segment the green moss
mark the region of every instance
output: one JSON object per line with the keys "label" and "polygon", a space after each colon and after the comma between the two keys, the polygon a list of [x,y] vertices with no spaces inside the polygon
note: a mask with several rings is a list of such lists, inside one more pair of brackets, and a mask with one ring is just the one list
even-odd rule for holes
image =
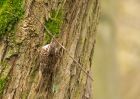
{"label": "green moss", "polygon": [[5,2],[7,0],[0,0],[0,10],[1,8]]}
{"label": "green moss", "polygon": [[14,26],[22,15],[23,15],[24,9],[23,11],[23,6],[22,4],[23,0],[2,0],[0,3],[0,4],[2,7],[0,10],[0,38],[5,35],[12,30]]}
{"label": "green moss", "polygon": [[[51,14],[51,18],[49,18],[48,22],[47,20],[45,24],[47,29],[55,36],[58,36],[59,32],[60,34],[60,29],[63,22],[63,10],[58,10],[60,11],[53,10]],[[46,34],[46,40],[48,44],[51,40],[53,38],[48,34]]]}
{"label": "green moss", "polygon": [[59,88],[59,86],[55,84],[53,84],[52,88],[52,92],[55,93],[57,93]]}
{"label": "green moss", "polygon": [[0,81],[0,94],[2,94],[5,86],[6,82],[7,79],[5,78],[1,78]]}
{"label": "green moss", "polygon": [[23,93],[22,91],[21,98],[22,99],[28,99],[28,94],[30,94],[26,91],[24,91]]}
{"label": "green moss", "polygon": [[35,77],[37,72],[37,68],[35,66],[33,69],[32,67],[31,75],[32,76],[30,76],[32,81],[33,81]]}
{"label": "green moss", "polygon": [[9,79],[8,75],[10,70],[10,67],[6,61],[2,61],[1,63],[0,61],[0,64],[2,71],[0,75],[0,96],[1,96],[5,88],[6,84]]}
{"label": "green moss", "polygon": [[3,61],[1,61],[0,64],[1,67],[4,68],[7,66],[7,62]]}

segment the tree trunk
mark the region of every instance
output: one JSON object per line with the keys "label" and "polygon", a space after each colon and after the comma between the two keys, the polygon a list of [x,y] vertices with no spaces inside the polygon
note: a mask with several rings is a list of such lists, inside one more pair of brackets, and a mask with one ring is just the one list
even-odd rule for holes
{"label": "tree trunk", "polygon": [[[89,74],[91,73],[91,66],[93,66],[93,56],[95,37],[96,28],[98,21],[99,8],[99,4],[98,0],[65,0],[61,1],[57,0],[23,0],[24,10],[25,8],[24,15],[16,20],[16,24],[12,24],[12,28],[8,31],[8,29],[5,29],[5,34],[2,32],[0,43],[0,62],[1,60],[0,69],[0,87],[1,99],[92,99],[92,82],[90,78],[80,69],[78,65],[70,56],[74,57],[82,66],[85,71]],[[42,24],[49,23],[49,20],[53,20],[51,14],[55,10],[58,16],[60,9],[63,13],[62,20],[63,22],[60,28],[59,34],[55,37],[51,38],[44,28]],[[47,46],[44,46],[44,42],[48,42],[45,37],[47,36],[50,39],[52,39]],[[68,51],[67,51],[61,46],[56,42],[56,40],[62,44]],[[0,12],[4,11],[1,7],[9,3],[5,3],[1,3],[4,5],[0,7]],[[10,4],[14,3],[18,0],[13,0]],[[11,15],[16,17],[13,12]],[[9,22],[8,27],[11,21],[7,21]]]}

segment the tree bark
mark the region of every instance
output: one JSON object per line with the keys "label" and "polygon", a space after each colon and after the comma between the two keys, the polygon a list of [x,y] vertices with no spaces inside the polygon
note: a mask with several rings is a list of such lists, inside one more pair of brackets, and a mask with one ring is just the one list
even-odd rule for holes
{"label": "tree bark", "polygon": [[[18,21],[18,22],[15,26],[15,31],[11,31],[2,38],[0,42],[1,46],[0,47],[0,54],[1,52],[0,59],[1,62],[0,67],[0,84],[1,99],[92,99],[92,82],[90,78],[78,67],[78,64],[73,61],[68,54],[56,41],[56,39],[69,51],[70,55],[76,59],[83,67],[88,74],[92,73],[91,72],[91,66],[93,66],[93,54],[95,42],[96,27],[98,22],[99,8],[99,4],[98,0],[65,0],[61,1],[57,0],[24,0],[24,6],[25,10],[24,17]],[[48,47],[44,49],[45,34],[45,30],[43,25],[50,17],[50,13],[54,10],[58,9],[63,4],[64,17],[62,26],[61,27],[60,35],[57,38],[53,37],[52,41],[47,45]]]}

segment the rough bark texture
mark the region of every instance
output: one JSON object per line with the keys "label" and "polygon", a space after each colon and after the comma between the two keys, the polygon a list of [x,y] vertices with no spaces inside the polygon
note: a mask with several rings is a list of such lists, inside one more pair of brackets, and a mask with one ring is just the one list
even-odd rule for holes
{"label": "rough bark texture", "polygon": [[0,49],[0,62],[1,60],[0,70],[1,82],[3,78],[4,80],[1,86],[1,98],[4,99],[92,99],[91,80],[78,66],[69,56],[66,51],[54,41],[53,39],[46,50],[42,48],[45,39],[44,34],[44,28],[36,18],[37,18],[44,24],[46,20],[50,18],[51,11],[57,9],[59,6],[64,4],[63,8],[64,12],[64,17],[63,24],[61,28],[61,32],[57,39],[59,42],[69,50],[71,56],[73,56],[83,67],[90,75],[91,66],[93,66],[93,55],[95,40],[95,35],[98,18],[99,9],[98,0],[66,0],[62,1],[56,0],[24,0],[25,8],[25,13],[24,18],[21,19],[15,27],[16,28],[14,33],[10,32],[1,39],[0,44],[1,44]]}

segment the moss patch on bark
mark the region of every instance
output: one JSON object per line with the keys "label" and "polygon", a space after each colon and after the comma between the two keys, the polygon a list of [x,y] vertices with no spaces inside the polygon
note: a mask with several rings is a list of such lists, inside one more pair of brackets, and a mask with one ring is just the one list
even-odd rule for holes
{"label": "moss patch on bark", "polygon": [[[48,22],[47,20],[45,24],[47,29],[55,36],[53,37],[57,37],[59,35],[61,28],[61,26],[63,22],[63,11],[61,8],[59,11],[55,10],[53,10],[51,14],[51,18],[49,18]],[[49,43],[51,41],[52,37],[46,33],[46,43]]]}
{"label": "moss patch on bark", "polygon": [[0,38],[5,35],[13,29],[15,24],[16,24],[19,19],[23,14],[24,13],[23,6],[23,0],[2,0],[0,3]]}
{"label": "moss patch on bark", "polygon": [[6,83],[6,78],[1,78],[0,81],[0,96],[2,94]]}

